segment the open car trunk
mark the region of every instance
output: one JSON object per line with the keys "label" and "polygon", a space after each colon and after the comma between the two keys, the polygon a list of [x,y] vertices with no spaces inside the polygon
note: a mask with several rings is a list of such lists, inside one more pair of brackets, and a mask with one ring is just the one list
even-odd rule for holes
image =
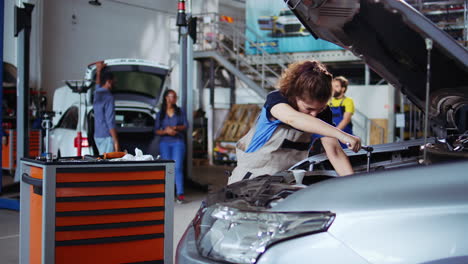
{"label": "open car trunk", "polygon": [[[130,111],[123,109],[116,109],[116,127],[121,151],[126,151],[130,154],[135,155],[135,148],[140,149],[145,154],[150,154],[155,157],[159,154],[158,139],[155,135],[154,130],[154,119],[152,115],[143,111]],[[99,153],[94,140],[94,112],[90,112],[87,119],[88,131],[88,141],[93,150],[93,153]]]}
{"label": "open car trunk", "polygon": [[[103,72],[111,72],[114,76],[115,84],[111,89],[115,102],[115,116],[116,128],[119,140],[120,150],[125,151],[133,155],[135,154],[135,148],[142,150],[144,154],[150,154],[155,157],[159,154],[158,143],[158,137],[155,136],[154,129],[155,118],[157,110],[157,106],[164,89],[164,84],[169,72],[169,68],[154,63],[142,60],[122,59],[105,60],[106,66]],[[94,132],[94,115],[92,111],[88,114],[87,121],[89,142],[93,149],[93,153],[99,153],[93,138]],[[88,71],[85,78],[91,81],[87,84],[92,86],[95,79],[95,64],[88,65]],[[92,104],[94,99],[94,88],[89,91],[87,96],[88,104]]]}

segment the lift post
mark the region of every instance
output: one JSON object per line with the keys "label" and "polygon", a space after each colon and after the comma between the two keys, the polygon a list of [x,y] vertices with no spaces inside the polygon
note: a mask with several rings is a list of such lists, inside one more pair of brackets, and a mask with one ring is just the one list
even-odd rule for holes
{"label": "lift post", "polygon": [[[19,46],[17,50],[18,54],[18,74],[17,97],[17,158],[16,158],[18,166],[20,166],[20,159],[24,157],[28,153],[29,147],[29,142],[28,138],[29,130],[29,76],[30,54],[30,39],[32,20],[32,12],[34,8],[34,4],[23,3],[24,7],[22,8],[15,6],[15,27],[14,31],[15,35],[18,39]],[[17,167],[15,175],[15,181],[20,182],[21,167]]]}
{"label": "lift post", "polygon": [[[0,64],[0,102],[3,102],[3,39],[4,31],[3,33],[4,23],[4,5],[2,0],[2,4],[0,6],[0,40],[1,38],[0,45],[0,57],[2,61]],[[0,209],[7,209],[19,211],[19,201],[12,199],[0,198]],[[0,108],[0,136],[2,137],[4,136],[3,123],[3,108]],[[0,194],[2,193],[3,181],[3,174],[1,169],[0,171]],[[0,150],[0,160],[2,160],[2,153]]]}

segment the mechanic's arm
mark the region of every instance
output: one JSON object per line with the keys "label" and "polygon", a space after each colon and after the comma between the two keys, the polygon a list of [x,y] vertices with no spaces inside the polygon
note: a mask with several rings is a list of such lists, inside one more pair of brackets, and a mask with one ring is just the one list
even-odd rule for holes
{"label": "mechanic's arm", "polygon": [[352,112],[345,112],[343,116],[343,119],[342,120],[337,126],[338,129],[342,130],[351,122],[351,118],[353,114]]}
{"label": "mechanic's arm", "polygon": [[104,62],[102,61],[98,61],[100,62],[96,62],[96,74],[95,78],[96,76],[95,82],[97,85],[101,85],[101,74],[102,70],[105,66]]}
{"label": "mechanic's arm", "polygon": [[110,102],[109,102],[104,105],[105,120],[104,120],[113,140],[114,147],[114,151],[119,151],[120,149],[117,133],[116,129],[114,128],[116,127],[115,120],[115,112],[114,101]]}
{"label": "mechanic's arm", "polygon": [[159,112],[157,116],[156,115],[155,126],[155,131],[156,135],[162,136],[165,135],[171,135],[172,131],[175,132],[171,127],[167,127],[163,129],[161,123],[161,116]]}
{"label": "mechanic's arm", "polygon": [[163,135],[175,136],[177,133],[176,129],[175,128],[175,127],[168,126],[164,129],[157,129],[155,133],[158,135],[162,136]]}
{"label": "mechanic's arm", "polygon": [[186,130],[187,126],[185,125],[180,125],[172,127],[174,128],[174,130],[178,131],[182,131]]}
{"label": "mechanic's arm", "polygon": [[351,122],[351,118],[354,113],[355,109],[353,100],[349,98],[345,98],[347,99],[344,104],[344,109],[343,120],[336,126],[341,130],[342,130]]}
{"label": "mechanic's arm", "polygon": [[166,134],[166,130],[164,129],[158,129],[157,131],[156,129],[156,134],[160,136],[165,135]]}
{"label": "mechanic's arm", "polygon": [[114,151],[116,151],[116,152],[120,151],[120,147],[118,139],[116,130],[115,128],[111,128],[109,131],[113,140],[114,146]]}
{"label": "mechanic's arm", "polygon": [[175,126],[174,127],[175,130],[178,131],[184,131],[186,130],[188,126],[188,122],[185,114],[182,109],[181,112],[179,116],[180,119],[182,119],[182,124]]}
{"label": "mechanic's arm", "polygon": [[344,152],[338,141],[334,138],[328,137],[322,137],[321,140],[322,144],[329,159],[331,164],[332,164],[336,171],[339,176],[344,176],[349,175],[354,173],[348,157]]}
{"label": "mechanic's arm", "polygon": [[361,145],[361,141],[359,137],[356,137],[342,131],[313,116],[306,114],[297,111],[289,105],[285,103],[280,103],[273,106],[270,111],[273,116],[284,123],[289,125],[299,130],[310,133],[317,134],[337,139],[344,144],[349,143],[350,147],[354,152],[359,152]]}

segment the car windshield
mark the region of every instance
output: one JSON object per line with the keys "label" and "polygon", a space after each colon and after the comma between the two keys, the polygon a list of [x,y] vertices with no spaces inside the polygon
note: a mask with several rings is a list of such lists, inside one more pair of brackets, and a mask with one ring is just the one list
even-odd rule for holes
{"label": "car windshield", "polygon": [[[113,93],[135,93],[150,97],[157,100],[161,93],[166,76],[167,76],[168,70],[159,67],[142,65],[113,65],[105,68],[104,71],[108,71],[113,73],[115,81],[115,85],[112,90]],[[95,71],[93,74],[93,81],[95,78]]]}
{"label": "car windshield", "polygon": [[116,83],[112,91],[117,93],[122,92],[128,92],[137,93],[156,98],[161,92],[163,80],[163,76],[155,75],[150,73],[142,72],[113,72]]}
{"label": "car windshield", "polygon": [[290,10],[283,10],[282,12],[281,10],[279,15],[282,16],[292,16],[294,15],[292,11]]}

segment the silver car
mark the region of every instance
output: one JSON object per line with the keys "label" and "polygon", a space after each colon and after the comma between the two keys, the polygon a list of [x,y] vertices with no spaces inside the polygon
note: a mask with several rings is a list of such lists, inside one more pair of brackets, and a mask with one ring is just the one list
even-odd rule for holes
{"label": "silver car", "polygon": [[260,177],[228,186],[223,193],[210,196],[202,206],[181,240],[177,250],[177,263],[395,263],[468,263],[468,238],[466,234],[468,227],[468,182],[467,178],[468,162],[455,163],[384,171],[341,178],[330,178],[325,180],[323,176],[306,175],[307,182],[320,181],[306,188],[293,186],[294,179],[290,174]]}
{"label": "silver car", "polygon": [[[229,185],[219,192],[208,195],[177,246],[176,263],[424,263],[429,264],[456,263],[468,263],[468,108],[468,51],[402,0],[285,0],[307,29],[315,36],[332,42],[352,51],[395,87],[400,89],[415,105],[424,110],[428,106],[427,114],[431,137],[425,139],[381,145],[355,154],[347,153],[357,174],[346,177],[337,177],[325,155],[314,156],[295,164],[290,169],[306,169],[303,185],[297,185],[291,171],[280,172]],[[431,72],[427,79],[428,64]],[[426,97],[427,86],[431,90]]]}

